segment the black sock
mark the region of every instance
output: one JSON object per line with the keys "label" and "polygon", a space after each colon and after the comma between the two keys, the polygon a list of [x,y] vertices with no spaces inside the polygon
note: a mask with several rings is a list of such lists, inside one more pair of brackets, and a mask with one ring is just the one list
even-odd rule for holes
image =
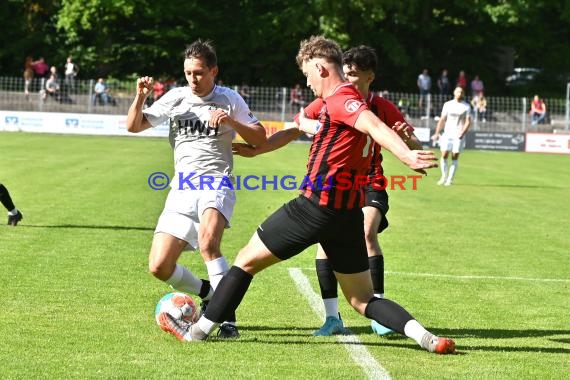
{"label": "black sock", "polygon": [[317,275],[321,293],[322,299],[333,298],[338,298],[338,291],[337,280],[334,274],[332,267],[327,259],[316,259],[315,262]]}
{"label": "black sock", "polygon": [[209,303],[204,316],[211,321],[218,323],[231,319],[232,312],[234,316],[233,318],[235,321],[235,312],[242,300],[253,278],[253,276],[236,266],[232,266],[228,272],[224,276],[218,285]]}
{"label": "black sock", "polygon": [[205,297],[209,294],[211,287],[210,281],[203,279],[201,279],[202,283],[200,291],[198,295],[199,297],[203,299]]}
{"label": "black sock", "polygon": [[4,185],[0,184],[0,202],[8,211],[12,211],[15,207],[15,206],[6,187]]}
{"label": "black sock", "polygon": [[380,324],[393,330],[401,334],[405,335],[404,328],[407,322],[414,319],[403,307],[396,303],[387,299],[381,299],[373,297],[369,302],[365,310],[365,315],[367,318],[376,320]]}
{"label": "black sock", "polygon": [[382,254],[378,256],[373,256],[368,258],[369,262],[370,269],[374,292],[376,294],[384,294],[384,259]]}

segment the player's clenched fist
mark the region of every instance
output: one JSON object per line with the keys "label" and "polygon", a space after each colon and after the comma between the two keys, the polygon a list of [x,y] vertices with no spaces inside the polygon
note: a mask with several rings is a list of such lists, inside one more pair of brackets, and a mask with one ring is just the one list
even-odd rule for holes
{"label": "player's clenched fist", "polygon": [[143,95],[145,96],[149,94],[152,90],[153,86],[153,79],[152,77],[144,76],[145,77],[140,77],[137,81],[137,92],[139,95]]}

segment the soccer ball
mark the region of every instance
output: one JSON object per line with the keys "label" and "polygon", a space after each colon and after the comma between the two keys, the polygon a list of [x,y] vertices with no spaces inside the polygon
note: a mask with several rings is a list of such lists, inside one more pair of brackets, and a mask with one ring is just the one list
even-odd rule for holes
{"label": "soccer ball", "polygon": [[158,325],[162,328],[159,318],[159,315],[164,312],[169,314],[176,319],[180,319],[192,324],[197,321],[199,316],[199,312],[193,299],[188,294],[177,292],[169,293],[162,297],[158,302],[155,309],[155,319]]}

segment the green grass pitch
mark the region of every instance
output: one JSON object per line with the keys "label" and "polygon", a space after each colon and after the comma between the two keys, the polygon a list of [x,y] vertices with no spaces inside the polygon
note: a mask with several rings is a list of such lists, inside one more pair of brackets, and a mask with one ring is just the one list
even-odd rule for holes
{"label": "green grass pitch", "polygon": [[[158,328],[154,320],[154,305],[170,289],[147,272],[147,258],[155,224],[168,191],[152,191],[146,181],[153,171],[172,173],[172,153],[166,139],[0,133],[0,181],[7,186],[25,219],[15,228],[0,224],[0,379],[209,379],[224,378],[247,379],[375,379],[362,362],[350,355],[351,345],[366,349],[375,364],[386,370],[392,379],[558,379],[570,374],[570,267],[569,263],[570,165],[569,156],[467,151],[462,155],[455,184],[447,189],[436,185],[439,169],[418,181],[418,189],[390,191],[390,227],[380,238],[386,261],[386,296],[404,305],[427,329],[456,339],[458,355],[440,356],[424,352],[410,339],[400,337],[380,338],[371,333],[369,321],[355,313],[341,298],[341,314],[359,341],[345,344],[334,337],[315,338],[310,333],[322,324],[323,317],[312,310],[309,300],[299,291],[290,270],[296,268],[308,280],[314,292],[319,292],[314,269],[314,247],[286,262],[270,268],[256,276],[238,312],[241,339],[229,342],[213,339],[202,344],[182,344]],[[298,192],[294,191],[240,191],[231,228],[225,232],[222,249],[231,262],[263,219]],[[279,151],[253,159],[236,157],[235,174],[304,176],[308,144],[293,144]],[[181,261],[202,277],[207,273],[197,253],[186,253]],[[386,174],[413,174],[386,152]]]}

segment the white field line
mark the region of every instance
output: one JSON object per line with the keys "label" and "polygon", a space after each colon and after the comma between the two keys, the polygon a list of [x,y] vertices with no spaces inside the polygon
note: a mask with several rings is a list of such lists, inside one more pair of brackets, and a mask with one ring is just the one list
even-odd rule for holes
{"label": "white field line", "polygon": [[[407,276],[414,277],[427,277],[448,278],[453,279],[480,280],[517,281],[540,282],[559,282],[566,283],[570,282],[570,279],[562,279],[540,278],[534,278],[511,276],[496,276],[474,275],[460,275],[440,274],[430,273],[408,272],[385,271],[385,275]],[[315,270],[314,266],[313,268],[299,268],[302,270]]]}
{"label": "white field line", "polygon": [[[387,370],[379,364],[354,334],[349,335],[336,335],[338,341],[342,343],[356,364],[362,368],[368,379],[373,379],[390,380],[391,378]],[[325,312],[321,298],[312,288],[309,281],[299,268],[289,268],[289,273],[300,292],[304,295],[313,311],[320,317],[324,316]]]}

